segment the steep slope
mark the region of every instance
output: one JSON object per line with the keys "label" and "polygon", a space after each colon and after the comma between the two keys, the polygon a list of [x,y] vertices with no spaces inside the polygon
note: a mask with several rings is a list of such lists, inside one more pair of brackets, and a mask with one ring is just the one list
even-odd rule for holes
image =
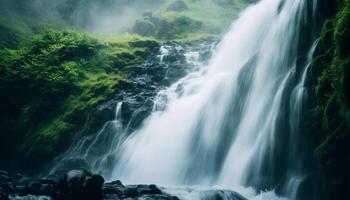
{"label": "steep slope", "polygon": [[326,179],[326,188],[330,191],[332,199],[339,199],[344,198],[350,185],[350,106],[350,24],[350,0],[328,0],[326,1],[320,1],[320,13],[324,16],[324,21],[321,32],[319,44],[315,53],[315,58],[310,71],[310,77],[312,104],[312,117],[314,126],[313,133],[317,139],[316,140],[317,146],[315,150],[315,154],[321,163],[322,171]]}
{"label": "steep slope", "polygon": [[82,128],[84,124],[92,128],[98,125],[101,116],[97,117],[96,107],[100,104],[109,100],[124,86],[130,84],[124,74],[125,70],[138,64],[153,51],[158,49],[158,43],[154,40],[134,36],[118,38],[112,41],[102,42],[87,35],[73,32],[48,30],[34,36],[14,48],[1,48],[0,53],[0,97],[1,103],[0,108],[1,112],[0,121],[0,153],[1,167],[12,168],[37,168],[61,151],[69,144],[74,132]]}

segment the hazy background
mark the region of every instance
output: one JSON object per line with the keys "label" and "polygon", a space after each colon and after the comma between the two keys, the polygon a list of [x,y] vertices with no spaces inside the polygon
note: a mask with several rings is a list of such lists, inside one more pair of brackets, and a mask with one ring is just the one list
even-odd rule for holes
{"label": "hazy background", "polygon": [[167,0],[0,0],[0,10],[3,18],[20,18],[27,23],[52,24],[64,26],[66,25],[96,33],[114,33],[127,32],[130,27],[136,19],[140,17],[145,12],[155,10]]}

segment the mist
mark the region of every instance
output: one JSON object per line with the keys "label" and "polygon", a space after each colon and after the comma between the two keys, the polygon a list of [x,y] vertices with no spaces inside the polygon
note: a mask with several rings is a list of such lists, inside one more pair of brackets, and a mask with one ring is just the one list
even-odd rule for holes
{"label": "mist", "polygon": [[115,34],[128,32],[136,19],[140,17],[145,12],[152,11],[160,7],[167,0],[54,0],[0,0],[0,10],[6,17],[15,17],[35,23],[43,23],[49,25],[54,25],[51,23],[59,22],[71,27],[98,34]]}

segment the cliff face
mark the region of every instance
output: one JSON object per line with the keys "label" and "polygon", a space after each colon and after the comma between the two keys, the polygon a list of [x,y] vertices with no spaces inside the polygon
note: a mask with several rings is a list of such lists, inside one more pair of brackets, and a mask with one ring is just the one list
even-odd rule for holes
{"label": "cliff face", "polygon": [[311,108],[311,113],[314,129],[311,133],[315,135],[317,145],[314,152],[321,165],[321,172],[324,176],[325,180],[325,185],[334,199],[342,198],[349,186],[350,176],[350,108],[350,29],[350,0],[324,0],[319,2],[319,10],[322,17],[322,21],[319,45],[316,50],[310,72],[311,95],[312,101]]}

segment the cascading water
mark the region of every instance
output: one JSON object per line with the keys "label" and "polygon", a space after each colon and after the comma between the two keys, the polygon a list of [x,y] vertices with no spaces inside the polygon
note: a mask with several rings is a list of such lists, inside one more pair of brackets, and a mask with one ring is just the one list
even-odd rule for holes
{"label": "cascading water", "polygon": [[[296,162],[298,162],[297,151],[290,149],[282,150],[278,140],[287,140],[287,144],[292,144],[292,139],[282,139],[278,137],[289,137],[297,131],[300,121],[299,115],[303,100],[303,84],[305,77],[300,77],[307,64],[300,61],[302,56],[300,40],[303,34],[299,33],[307,16],[308,2],[303,0],[264,0],[247,9],[233,25],[231,30],[223,39],[208,66],[190,74],[162,92],[168,97],[165,111],[154,110],[141,129],[135,132],[125,141],[120,152],[120,158],[114,170],[113,177],[132,183],[157,183],[163,185],[199,185],[204,186],[217,185],[236,190],[242,186],[253,186],[257,188],[272,188],[278,184],[289,186],[289,191],[294,190],[302,178]],[[284,104],[289,101],[290,108],[284,110]],[[317,1],[312,1],[312,7],[316,6]],[[285,194],[291,197],[296,194]],[[285,154],[283,159],[281,151]]]}
{"label": "cascading water", "polygon": [[[88,148],[84,148],[85,139],[68,154],[73,157],[79,155],[90,162],[91,168],[101,171],[108,169],[108,179],[120,179],[127,183],[154,183],[166,186],[194,186],[202,188],[224,188],[240,192],[250,199],[278,199],[272,191],[255,196],[254,189],[243,189],[251,186],[258,191],[278,189],[281,194],[291,199],[296,199],[299,185],[305,179],[305,152],[302,140],[299,136],[302,131],[302,115],[305,98],[305,89],[304,85],[307,67],[316,44],[312,45],[314,36],[309,29],[305,29],[305,25],[314,15],[317,5],[317,0],[262,0],[256,4],[248,8],[233,25],[216,49],[215,54],[208,64],[198,68],[193,68],[189,74],[167,88],[160,91],[154,100],[152,113],[144,120],[142,127],[128,136],[120,123],[119,114],[122,103],[118,103],[116,119],[106,124],[93,141],[104,140],[108,145],[102,149],[108,149],[92,159],[89,151],[96,146],[94,142],[89,142]],[[107,162],[112,154],[117,162]],[[233,194],[223,192],[226,200]],[[104,132],[109,127],[113,127],[114,133],[110,131]],[[305,37],[309,37],[309,42],[302,42]],[[164,48],[163,57],[168,51]],[[196,61],[195,65],[202,64]],[[189,61],[191,55],[187,54]]]}
{"label": "cascading water", "polygon": [[[215,39],[201,42],[196,42],[189,45],[182,45],[172,42],[165,43],[160,47],[159,52],[155,52],[143,63],[129,70],[129,79],[134,82],[131,88],[126,88],[117,94],[115,98],[97,108],[101,122],[104,122],[100,130],[90,130],[91,128],[86,125],[76,136],[71,147],[65,153],[54,160],[50,174],[59,174],[73,168],[87,168],[100,173],[106,177],[110,177],[113,166],[118,157],[119,147],[128,135],[139,126],[142,121],[152,110],[152,105],[154,105],[153,110],[160,110],[164,109],[165,101],[171,97],[162,89],[166,87],[191,71],[196,71],[207,62],[217,41]],[[87,122],[90,121],[88,116]]]}

